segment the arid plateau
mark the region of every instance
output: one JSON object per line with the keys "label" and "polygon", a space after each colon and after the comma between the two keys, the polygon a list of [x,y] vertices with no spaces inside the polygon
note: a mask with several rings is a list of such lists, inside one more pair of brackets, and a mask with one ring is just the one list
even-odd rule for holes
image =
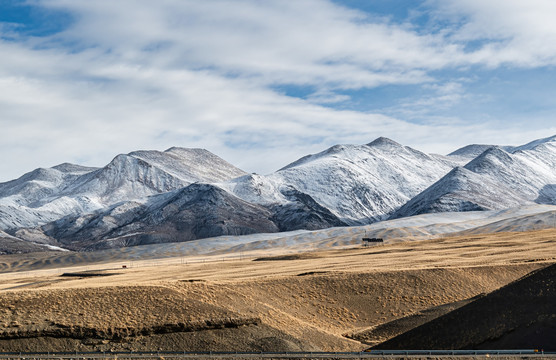
{"label": "arid plateau", "polygon": [[[526,348],[554,349],[556,332],[554,271],[556,260],[556,229],[447,236],[415,241],[388,241],[383,245],[364,247],[358,244],[336,248],[291,253],[253,249],[235,257],[211,255],[135,260],[75,261],[79,254],[45,255],[41,266],[29,261],[30,255],[5,255],[0,260],[5,266],[0,277],[1,304],[0,347],[1,351],[204,351],[360,351],[390,341],[392,348],[404,348],[402,335],[410,330],[417,332],[435,319],[444,319],[443,337],[458,336],[458,332],[477,334],[467,337],[470,343],[440,344],[424,339],[420,344],[425,348],[495,348],[513,334],[521,332]],[[528,279],[540,276],[529,297],[514,305],[515,311],[504,314],[505,319],[493,319],[496,333],[483,328],[484,324],[464,322],[455,313],[475,304],[474,313],[491,313],[499,304],[480,305],[498,290],[527,287]],[[57,267],[49,267],[48,257],[54,258]],[[13,269],[5,264],[18,264]],[[538,307],[535,299],[545,307]]]}

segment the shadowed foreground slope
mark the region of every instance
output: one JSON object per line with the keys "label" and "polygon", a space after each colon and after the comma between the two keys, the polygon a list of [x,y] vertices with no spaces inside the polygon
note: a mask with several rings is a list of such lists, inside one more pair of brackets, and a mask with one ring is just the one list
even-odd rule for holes
{"label": "shadowed foreground slope", "polygon": [[452,312],[385,342],[375,347],[377,349],[520,349],[526,348],[556,351],[556,264],[534,272],[496,291]]}

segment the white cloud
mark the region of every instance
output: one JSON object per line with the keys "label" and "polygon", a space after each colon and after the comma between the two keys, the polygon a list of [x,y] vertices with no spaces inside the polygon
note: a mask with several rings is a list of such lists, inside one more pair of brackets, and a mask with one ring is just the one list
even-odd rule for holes
{"label": "white cloud", "polygon": [[[429,143],[425,150],[441,152],[455,149],[454,136],[462,143],[476,141],[478,133],[494,136],[495,131],[484,125],[450,124],[444,121],[427,125],[412,124],[385,115],[320,107],[349,100],[335,91],[377,87],[382,85],[423,84],[438,97],[425,97],[414,103],[414,109],[456,103],[466,94],[459,81],[438,81],[430,72],[474,63],[497,64],[520,48],[519,32],[510,32],[505,38],[504,22],[488,31],[488,36],[505,44],[518,44],[498,51],[493,43],[473,53],[464,53],[464,39],[483,38],[472,26],[480,27],[484,10],[477,1],[467,7],[454,0],[440,9],[438,16],[466,13],[470,20],[452,33],[419,34],[410,27],[384,21],[372,22],[361,13],[321,0],[279,1],[218,0],[204,1],[107,1],[50,0],[33,2],[42,6],[72,12],[75,22],[64,32],[41,38],[20,38],[15,41],[0,40],[0,117],[1,134],[0,152],[6,160],[1,168],[0,179],[7,180],[39,166],[50,166],[63,161],[80,162],[87,165],[103,165],[118,153],[141,149],[164,149],[171,146],[204,147],[248,171],[267,172],[272,171],[299,157],[337,143],[366,143],[379,136],[389,136],[400,142],[418,147]],[[272,90],[275,85],[314,87],[314,93],[305,100],[289,97]],[[520,131],[520,137],[527,141],[541,133],[532,129],[528,132]],[[550,59],[536,50],[529,58]],[[526,36],[536,37],[542,29]],[[514,133],[509,129],[497,135]]]}
{"label": "white cloud", "polygon": [[428,3],[434,7],[436,15],[445,19],[451,19],[458,25],[453,30],[450,40],[459,41],[465,43],[471,41],[484,41],[477,50],[471,51],[468,55],[468,62],[497,66],[503,64],[531,67],[550,65],[556,64],[556,3],[551,0],[531,0],[527,1],[517,0],[433,0]]}
{"label": "white cloud", "polygon": [[441,37],[422,36],[394,24],[365,22],[363,14],[321,0],[285,1],[161,1],[153,5],[152,1],[102,1],[88,2],[56,0],[43,3],[47,6],[69,9],[79,16],[79,22],[61,36],[64,40],[107,49],[129,62],[160,67],[212,68],[223,73],[232,73],[256,78],[263,83],[312,84],[330,84],[345,88],[375,86],[385,83],[416,83],[427,76],[420,70],[446,66],[447,57],[457,49],[444,43]]}
{"label": "white cloud", "polygon": [[315,104],[330,104],[341,103],[346,101],[350,99],[350,96],[336,93],[325,88],[321,88],[310,94],[307,98],[308,101]]}
{"label": "white cloud", "polygon": [[[465,91],[464,85],[461,83],[466,81],[459,78],[459,81],[453,80],[443,83],[438,82],[430,84],[424,84],[422,87],[423,91],[428,93],[422,95],[416,99],[412,98],[407,100],[401,99],[399,104],[393,107],[381,109],[384,112],[410,120],[415,119],[427,119],[426,124],[433,124],[439,121],[438,114],[451,108],[456,105],[469,96]],[[455,125],[462,120],[454,118],[445,118],[440,121],[443,123],[449,122]]]}

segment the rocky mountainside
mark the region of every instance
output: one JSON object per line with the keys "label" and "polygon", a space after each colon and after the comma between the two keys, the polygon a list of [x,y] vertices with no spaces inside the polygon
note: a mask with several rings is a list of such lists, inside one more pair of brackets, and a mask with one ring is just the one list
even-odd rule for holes
{"label": "rocky mountainside", "polygon": [[278,228],[270,219],[271,213],[263,207],[246,202],[213,185],[207,184],[195,183],[178,190],[151,197],[145,203],[127,202],[115,206],[103,211],[78,217],[67,217],[41,227],[44,234],[65,248],[76,250],[91,250],[156,243],[175,242],[225,235],[244,235],[265,232],[278,232]]}
{"label": "rocky mountainside", "polygon": [[39,252],[48,251],[53,249],[47,245],[38,244],[33,242],[26,241],[10,235],[0,230],[0,255],[19,253]]}
{"label": "rocky mountainside", "polygon": [[426,154],[382,137],[366,145],[336,145],[322,152],[304,157],[269,175],[248,174],[205,150],[197,149],[172,148],[166,151],[139,151],[117,156],[106,166],[98,169],[66,164],[47,169],[38,169],[17,179],[0,185],[0,229],[13,239],[20,239],[42,247],[55,246],[76,250],[88,250],[153,243],[181,241],[224,235],[238,235],[306,229],[313,230],[331,227],[366,224],[386,219],[433,212],[502,209],[535,203],[556,204],[556,136],[516,147],[501,147],[482,145],[467,146],[447,156]]}

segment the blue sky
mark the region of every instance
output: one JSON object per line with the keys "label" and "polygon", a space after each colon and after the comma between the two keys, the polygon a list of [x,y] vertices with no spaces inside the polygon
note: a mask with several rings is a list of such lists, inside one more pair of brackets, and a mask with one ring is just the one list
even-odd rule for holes
{"label": "blue sky", "polygon": [[339,143],[364,144],[382,135],[426,152],[447,153],[469,143],[519,144],[556,134],[555,109],[556,81],[556,3],[551,0],[421,0],[301,0],[297,1],[215,0],[135,0],[107,1],[54,0],[0,1],[0,157],[0,181],[9,180],[35,168],[70,162],[93,166],[104,166],[114,155],[140,149],[164,149],[174,146],[205,148],[249,172],[269,173],[300,157]]}

